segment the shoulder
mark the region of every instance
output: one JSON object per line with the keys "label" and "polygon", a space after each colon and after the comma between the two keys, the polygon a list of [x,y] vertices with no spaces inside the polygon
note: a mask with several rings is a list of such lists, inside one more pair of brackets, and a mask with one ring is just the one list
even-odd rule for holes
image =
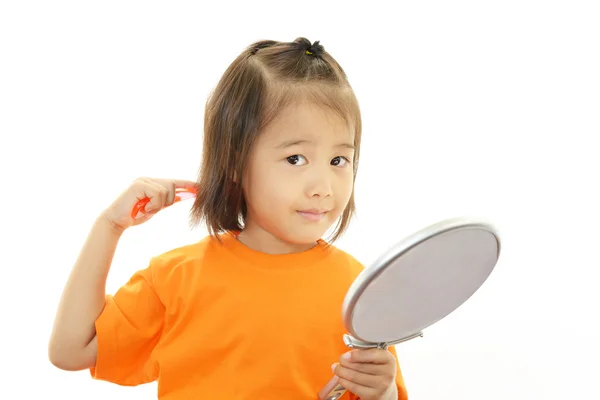
{"label": "shoulder", "polygon": [[186,270],[198,271],[206,261],[215,258],[216,252],[215,239],[209,235],[198,241],[174,248],[159,254],[151,258],[149,266],[154,281],[164,281],[175,274],[179,274]]}
{"label": "shoulder", "polygon": [[329,245],[330,256],[328,261],[337,264],[341,267],[347,270],[350,274],[354,275],[358,275],[366,267],[360,261],[348,252],[339,248],[333,245]]}

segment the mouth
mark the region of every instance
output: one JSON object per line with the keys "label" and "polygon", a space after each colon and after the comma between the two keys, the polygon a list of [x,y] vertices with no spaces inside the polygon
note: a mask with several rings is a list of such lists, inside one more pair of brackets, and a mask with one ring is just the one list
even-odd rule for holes
{"label": "mouth", "polygon": [[313,221],[319,221],[330,211],[326,210],[314,209],[311,209],[307,210],[298,210],[297,213],[302,217],[308,220]]}

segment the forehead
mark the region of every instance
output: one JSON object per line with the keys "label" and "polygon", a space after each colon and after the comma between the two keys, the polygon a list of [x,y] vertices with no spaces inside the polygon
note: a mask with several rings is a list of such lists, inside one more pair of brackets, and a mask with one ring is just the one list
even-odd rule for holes
{"label": "forehead", "polygon": [[354,131],[349,123],[345,121],[343,117],[333,110],[327,107],[304,101],[306,102],[295,103],[282,109],[272,121],[261,133],[259,141],[265,144],[276,144],[282,141],[291,140],[307,140],[318,143],[326,144],[332,142],[346,141],[352,144],[354,137]]}

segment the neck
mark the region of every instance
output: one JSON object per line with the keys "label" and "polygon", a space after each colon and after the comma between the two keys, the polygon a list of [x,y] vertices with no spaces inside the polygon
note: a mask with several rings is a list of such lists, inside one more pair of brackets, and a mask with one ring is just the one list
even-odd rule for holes
{"label": "neck", "polygon": [[307,243],[294,243],[288,242],[269,232],[257,226],[250,224],[238,235],[238,240],[243,244],[253,250],[269,254],[286,254],[302,252],[310,249],[317,245],[317,242]]}

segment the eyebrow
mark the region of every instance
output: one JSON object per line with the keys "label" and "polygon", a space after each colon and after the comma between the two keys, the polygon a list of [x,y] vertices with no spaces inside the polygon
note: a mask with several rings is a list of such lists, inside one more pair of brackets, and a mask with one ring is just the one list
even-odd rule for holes
{"label": "eyebrow", "polygon": [[[275,147],[283,149],[297,145],[306,144],[310,144],[311,142],[307,140],[290,140],[280,143]],[[344,148],[355,149],[354,145],[350,143],[340,143],[335,146],[336,147],[340,147]]]}

